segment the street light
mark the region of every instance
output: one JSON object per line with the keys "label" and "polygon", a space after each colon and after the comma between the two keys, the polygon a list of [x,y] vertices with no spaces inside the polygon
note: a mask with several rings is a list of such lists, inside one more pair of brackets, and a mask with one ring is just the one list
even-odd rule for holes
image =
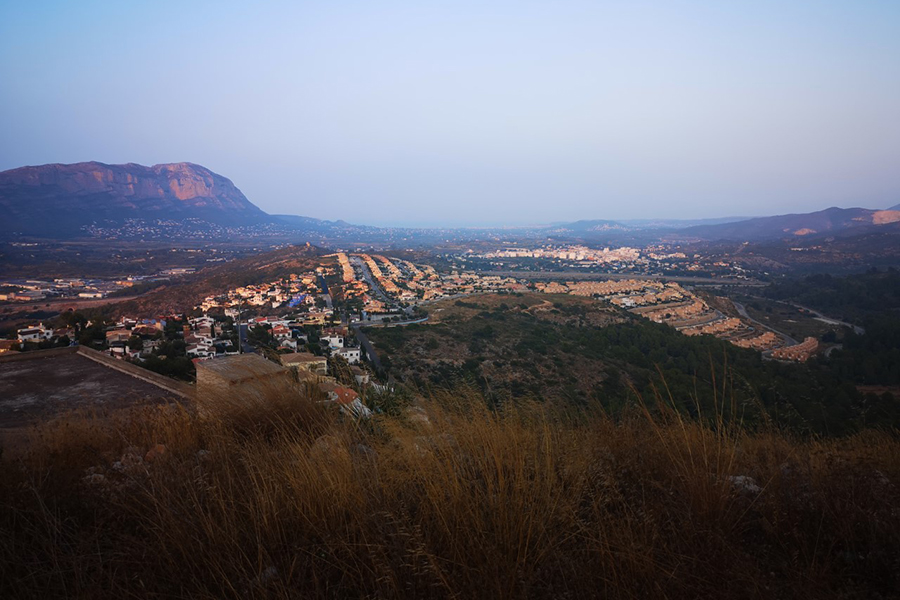
{"label": "street light", "polygon": [[242,298],[240,295],[239,298],[237,320],[238,340],[239,354],[243,354],[243,348],[242,333],[241,322],[242,302]]}

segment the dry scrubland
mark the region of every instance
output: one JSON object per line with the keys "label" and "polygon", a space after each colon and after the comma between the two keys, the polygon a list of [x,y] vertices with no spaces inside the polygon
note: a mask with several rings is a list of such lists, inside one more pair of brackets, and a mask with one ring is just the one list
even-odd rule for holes
{"label": "dry scrubland", "polygon": [[572,414],[547,405],[525,404],[490,413],[477,393],[465,388],[435,395],[405,419],[383,418],[359,426],[312,402],[270,393],[223,409],[212,419],[174,406],[103,417],[84,415],[37,430],[30,452],[4,456],[0,478],[0,597],[187,597],[632,598],[862,598],[895,596],[900,586],[900,443],[892,434],[871,432],[840,440],[791,439],[773,431],[748,433],[712,418],[706,427],[661,409],[644,410],[640,403],[619,420],[588,411]]}

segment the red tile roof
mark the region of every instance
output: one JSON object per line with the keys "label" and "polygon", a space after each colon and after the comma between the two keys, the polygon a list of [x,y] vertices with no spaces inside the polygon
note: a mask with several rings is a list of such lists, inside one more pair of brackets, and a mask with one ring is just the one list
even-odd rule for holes
{"label": "red tile roof", "polygon": [[343,387],[338,388],[333,391],[337,396],[336,402],[340,404],[349,404],[353,402],[358,398],[358,394],[353,390],[349,388]]}

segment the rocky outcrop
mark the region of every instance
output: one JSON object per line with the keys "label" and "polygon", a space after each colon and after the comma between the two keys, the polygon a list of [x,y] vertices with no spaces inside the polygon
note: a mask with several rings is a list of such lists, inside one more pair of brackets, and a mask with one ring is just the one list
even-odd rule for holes
{"label": "rocky outcrop", "polygon": [[900,222],[900,210],[884,210],[882,211],[877,211],[873,213],[873,223],[877,225],[889,224],[890,223]]}
{"label": "rocky outcrop", "polygon": [[682,235],[711,240],[761,241],[788,238],[795,236],[832,235],[842,235],[846,233],[861,233],[869,229],[874,230],[900,221],[900,214],[895,211],[878,211],[862,208],[831,208],[811,213],[791,214],[757,218],[731,223],[690,227],[678,232]]}
{"label": "rocky outcrop", "polygon": [[97,223],[120,223],[128,219],[171,220],[197,219],[220,225],[254,224],[269,221],[270,217],[249,201],[230,180],[201,166],[189,163],[162,164],[149,167],[135,164],[109,165],[97,162],[72,164],[52,164],[14,169],[0,173],[0,210],[7,218],[4,229],[26,235],[63,234],[77,235],[82,226]]}

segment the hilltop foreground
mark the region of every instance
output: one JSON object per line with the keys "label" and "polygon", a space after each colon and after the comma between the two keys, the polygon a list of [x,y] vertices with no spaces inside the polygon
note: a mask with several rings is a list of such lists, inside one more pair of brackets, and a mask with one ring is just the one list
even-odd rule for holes
{"label": "hilltop foreground", "polygon": [[478,391],[459,388],[431,395],[400,415],[360,424],[339,417],[314,401],[270,394],[225,407],[214,417],[201,418],[182,408],[156,408],[106,419],[87,415],[36,430],[31,452],[0,461],[0,595],[7,597],[295,598],[299,597],[476,598],[895,598],[900,590],[900,444],[895,437],[873,431],[837,440],[795,439],[765,428],[751,433],[709,414],[709,426],[682,420],[657,396],[654,410],[637,403],[615,422],[594,409],[575,413],[526,402],[490,411]]}

